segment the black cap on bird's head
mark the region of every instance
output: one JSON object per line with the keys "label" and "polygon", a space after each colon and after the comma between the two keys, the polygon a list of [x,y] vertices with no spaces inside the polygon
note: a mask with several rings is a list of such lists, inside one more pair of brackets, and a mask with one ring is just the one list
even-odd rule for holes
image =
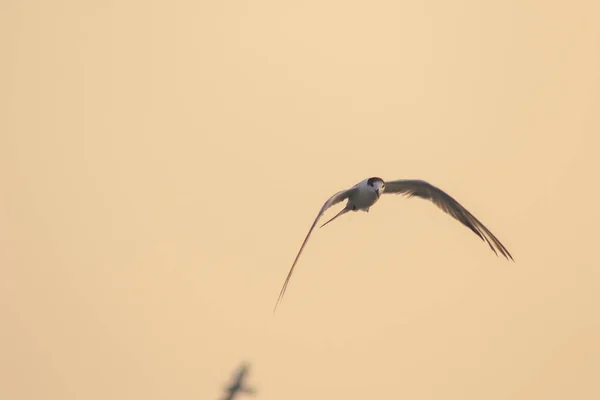
{"label": "black cap on bird's head", "polygon": [[382,179],[378,177],[372,177],[367,180],[367,184],[370,186],[374,186],[375,182],[380,182],[381,184],[385,184],[384,183],[383,179]]}
{"label": "black cap on bird's head", "polygon": [[385,184],[384,180],[378,177],[372,177],[367,180],[367,185],[373,187],[377,193],[378,197],[381,193],[383,188],[384,188]]}

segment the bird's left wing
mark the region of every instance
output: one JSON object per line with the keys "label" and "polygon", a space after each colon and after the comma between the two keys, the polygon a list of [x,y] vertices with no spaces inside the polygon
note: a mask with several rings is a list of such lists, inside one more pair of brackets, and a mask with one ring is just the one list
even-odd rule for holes
{"label": "bird's left wing", "polygon": [[292,274],[295,266],[310,236],[312,232],[318,221],[321,217],[325,211],[334,205],[345,200],[353,194],[357,190],[356,186],[349,189],[341,191],[335,194],[324,203],[310,229],[295,259],[282,288],[279,297],[275,306],[274,311],[275,313],[277,306],[283,297]]}
{"label": "bird's left wing", "polygon": [[466,226],[487,243],[494,253],[500,252],[504,256],[514,261],[510,253],[498,239],[474,216],[457,201],[449,195],[440,189],[423,180],[397,180],[395,181],[385,182],[384,193],[404,194],[410,197],[416,196],[430,201],[445,212]]}

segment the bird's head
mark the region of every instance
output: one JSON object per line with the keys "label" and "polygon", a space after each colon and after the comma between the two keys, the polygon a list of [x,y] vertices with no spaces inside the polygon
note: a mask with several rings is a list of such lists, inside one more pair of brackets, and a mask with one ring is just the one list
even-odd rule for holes
{"label": "bird's head", "polygon": [[384,180],[378,177],[372,177],[367,180],[367,185],[373,187],[373,188],[376,192],[378,197],[383,193],[383,190],[385,186],[385,184]]}

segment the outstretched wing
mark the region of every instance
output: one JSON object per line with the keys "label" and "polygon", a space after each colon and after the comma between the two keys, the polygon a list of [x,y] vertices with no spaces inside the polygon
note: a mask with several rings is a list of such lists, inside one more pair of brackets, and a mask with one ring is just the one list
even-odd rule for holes
{"label": "outstretched wing", "polygon": [[240,392],[245,393],[251,395],[257,394],[256,393],[256,389],[252,387],[242,387],[240,390]]}
{"label": "outstretched wing", "polygon": [[295,266],[310,236],[312,232],[318,221],[326,210],[338,203],[345,200],[349,197],[357,190],[356,187],[352,187],[352,188],[338,192],[326,201],[320,210],[307,235],[303,242],[290,270],[283,286],[276,304],[274,310],[275,311],[285,292]]}
{"label": "outstretched wing", "polygon": [[474,216],[457,201],[449,195],[440,189],[423,180],[397,180],[395,181],[385,182],[384,193],[404,194],[409,197],[416,196],[433,202],[435,205],[473,231],[478,236],[487,243],[494,253],[499,252],[508,259],[514,260],[510,253],[498,239]]}

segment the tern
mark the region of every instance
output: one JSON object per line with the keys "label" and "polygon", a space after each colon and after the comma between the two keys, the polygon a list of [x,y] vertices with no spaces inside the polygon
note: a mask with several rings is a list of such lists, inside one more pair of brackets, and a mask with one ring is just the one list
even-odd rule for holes
{"label": "tern", "polygon": [[303,242],[284,283],[275,307],[274,312],[284,295],[297,262],[314,228],[324,212],[334,205],[347,200],[346,206],[336,215],[322,225],[322,227],[328,224],[340,216],[352,211],[362,211],[367,212],[378,201],[382,194],[403,194],[409,198],[418,197],[429,201],[473,231],[478,237],[487,243],[497,256],[499,251],[506,259],[514,260],[510,253],[500,241],[474,216],[452,197],[442,190],[423,180],[408,179],[389,181],[385,181],[378,177],[370,177],[360,182],[348,189],[337,192],[324,203]]}

